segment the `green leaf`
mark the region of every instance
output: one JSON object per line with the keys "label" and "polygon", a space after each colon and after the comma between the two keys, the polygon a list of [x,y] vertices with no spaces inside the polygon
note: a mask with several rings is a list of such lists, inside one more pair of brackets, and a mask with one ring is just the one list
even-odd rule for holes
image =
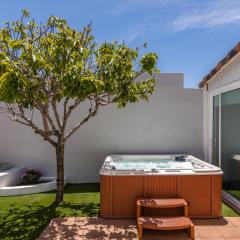
{"label": "green leaf", "polygon": [[[29,22],[24,20],[30,16],[28,10],[23,10],[23,18],[5,25],[0,30],[0,46],[4,46],[5,52],[0,52],[0,97],[1,101],[21,104],[25,106],[34,106],[34,103],[50,101],[51,98],[58,99],[59,103],[64,97],[77,98],[81,101],[85,101],[91,96],[107,96],[120,107],[124,107],[130,102],[136,102],[142,100],[147,100],[149,95],[154,91],[156,82],[152,78],[152,74],[158,72],[157,65],[158,56],[154,53],[149,53],[139,58],[139,48],[132,49],[124,43],[115,42],[106,42],[100,45],[96,45],[92,33],[91,24],[85,27],[80,31],[71,28],[68,24],[66,20],[55,16],[51,16],[46,23],[39,26],[34,19]],[[150,76],[144,81],[139,81],[134,78],[145,72]]]}

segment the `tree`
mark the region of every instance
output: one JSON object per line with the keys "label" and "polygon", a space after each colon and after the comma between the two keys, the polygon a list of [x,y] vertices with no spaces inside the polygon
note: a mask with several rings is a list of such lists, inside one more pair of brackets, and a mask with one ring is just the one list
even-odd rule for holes
{"label": "tree", "polygon": [[[57,180],[56,203],[63,201],[64,185],[64,152],[66,141],[84,124],[91,118],[95,116],[100,108],[111,103],[116,103],[118,108],[124,107],[129,103],[148,99],[148,95],[152,93],[156,83],[152,75],[157,71],[157,54],[149,53],[139,57],[140,48],[132,49],[125,44],[115,42],[98,45],[94,42],[91,25],[84,27],[82,31],[76,31],[67,24],[66,20],[51,16],[45,24],[38,25],[34,20],[30,20],[30,15],[27,10],[23,10],[23,14],[20,20],[6,23],[0,30],[0,92],[1,112],[6,112],[12,120],[29,127],[55,148],[57,169]],[[67,126],[69,118],[82,102],[88,102],[89,110],[85,117],[80,117],[73,128],[69,130]],[[147,73],[149,77],[144,82],[136,79],[143,73]],[[41,117],[36,120],[36,114]]]}

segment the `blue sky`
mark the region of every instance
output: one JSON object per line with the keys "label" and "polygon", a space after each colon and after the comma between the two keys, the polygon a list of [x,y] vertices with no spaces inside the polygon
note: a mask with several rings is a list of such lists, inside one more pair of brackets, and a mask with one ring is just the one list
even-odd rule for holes
{"label": "blue sky", "polygon": [[1,8],[0,21],[4,21],[17,19],[21,14],[21,9],[25,8],[29,9],[33,18],[40,22],[44,22],[50,14],[65,18],[71,26],[80,29],[92,20],[93,22],[94,34],[97,42],[110,41],[115,40],[120,41],[124,41],[132,47],[141,46],[144,42],[148,42],[148,51],[155,51],[159,56],[159,67],[162,72],[182,72],[185,76],[185,87],[195,88],[204,75],[208,73],[223,56],[240,41],[240,0],[149,0],[39,0],[1,0]]}

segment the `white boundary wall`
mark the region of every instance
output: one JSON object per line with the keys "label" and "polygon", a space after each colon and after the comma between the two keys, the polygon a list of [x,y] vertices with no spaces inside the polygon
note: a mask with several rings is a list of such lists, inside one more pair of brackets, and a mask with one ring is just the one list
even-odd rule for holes
{"label": "white boundary wall", "polygon": [[[187,153],[202,158],[203,122],[203,115],[202,90],[198,89],[183,89],[183,74],[177,73],[160,73],[158,86],[154,94],[150,97],[149,102],[144,102],[131,104],[124,109],[118,109],[114,106],[108,106],[101,109],[96,117],[92,119],[70,139],[66,146],[65,159],[65,174],[68,178],[68,182],[94,182],[99,180],[99,170],[106,156],[110,154],[138,154]],[[0,161],[5,162],[14,163],[22,166],[38,168],[43,171],[45,176],[55,176],[55,154],[54,149],[39,137],[32,133],[31,129],[10,121],[6,115],[0,115]],[[81,109],[85,109],[84,106],[79,110],[79,114],[74,114],[74,120],[83,115]]]}

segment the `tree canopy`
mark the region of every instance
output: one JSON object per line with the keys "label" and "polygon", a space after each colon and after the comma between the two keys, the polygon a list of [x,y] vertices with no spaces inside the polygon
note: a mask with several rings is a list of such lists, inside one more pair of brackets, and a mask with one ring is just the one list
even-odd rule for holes
{"label": "tree canopy", "polygon": [[[66,20],[53,16],[49,18],[45,24],[37,24],[35,20],[30,18],[28,10],[23,10],[23,14],[20,20],[5,23],[0,32],[0,111],[7,112],[12,120],[32,128],[36,134],[40,135],[47,141],[56,148],[58,167],[62,169],[65,142],[79,128],[92,117],[96,115],[99,108],[110,103],[116,103],[118,107],[124,107],[129,103],[148,99],[149,94],[153,93],[156,82],[153,76],[157,71],[157,54],[149,53],[140,56],[140,48],[129,48],[125,43],[111,42],[105,42],[97,45],[93,38],[91,23],[79,31],[70,27]],[[66,132],[66,127],[71,114],[84,101],[89,101],[89,112],[85,117],[77,120],[73,128]],[[40,112],[41,124],[34,122],[34,110]],[[58,179],[63,188],[63,171],[58,173]],[[143,73],[147,73],[147,80],[137,80]]]}
{"label": "tree canopy", "polygon": [[96,45],[92,32],[91,25],[89,25],[79,32],[68,26],[66,20],[51,16],[46,24],[38,26],[34,20],[24,21],[29,19],[29,15],[28,11],[24,10],[24,14],[21,20],[10,23],[6,23],[4,28],[1,29],[0,34],[0,100],[9,103],[16,103],[26,107],[34,107],[36,103],[45,103],[49,101],[49,98],[54,98],[58,103],[63,97],[76,98],[82,101],[91,96],[103,94],[107,94],[109,98],[108,101],[115,102],[121,107],[125,106],[129,102],[135,102],[141,99],[147,99],[148,94],[153,92],[155,80],[151,78],[144,82],[138,82],[132,81],[143,72],[149,73],[151,76],[156,70],[157,55],[153,53],[146,54],[140,59],[137,70],[135,64],[138,57],[138,49],[131,49],[126,45],[115,42],[111,43],[104,43],[99,46]]}

